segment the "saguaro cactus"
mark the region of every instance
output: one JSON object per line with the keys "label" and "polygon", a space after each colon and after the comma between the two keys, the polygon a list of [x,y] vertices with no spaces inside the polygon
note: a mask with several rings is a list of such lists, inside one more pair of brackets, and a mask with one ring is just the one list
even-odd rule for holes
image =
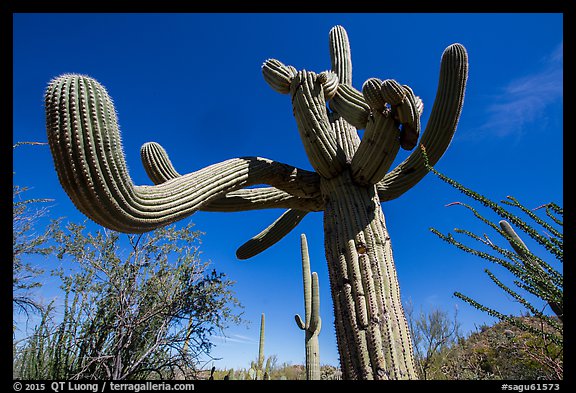
{"label": "saguaro cactus", "polygon": [[[259,157],[235,158],[183,175],[176,172],[162,147],[152,142],[142,147],[142,159],[154,186],[137,186],[130,178],[123,154],[115,109],[105,89],[93,79],[79,75],[62,75],[49,84],[45,97],[48,138],[60,182],[77,208],[96,222],[111,229],[131,233],[141,233],[178,221],[198,211],[234,211],[278,207],[288,209],[280,218],[238,250],[238,258],[247,258],[271,246],[296,226],[308,212],[324,211],[325,246],[334,308],[337,339],[344,379],[397,379],[416,378],[410,335],[402,308],[390,241],[380,203],[396,198],[417,184],[427,172],[420,149],[416,149],[392,171],[388,171],[400,147],[410,149],[419,138],[422,103],[409,87],[390,80],[369,79],[360,92],[353,87],[350,48],[346,31],[338,25],[329,34],[332,69],[321,73],[296,69],[277,60],[267,60],[262,67],[264,78],[275,91],[290,95],[295,118],[306,153],[315,173]],[[420,141],[426,148],[431,166],[438,161],[450,143],[460,115],[467,76],[467,53],[460,44],[452,44],[442,56],[438,89],[428,122]],[[357,128],[365,128],[363,138],[358,137]],[[260,183],[267,187],[245,189]]]}
{"label": "saguaro cactus", "polygon": [[265,330],[265,315],[266,314],[262,313],[261,318],[260,331],[259,344],[258,365],[258,369],[263,371],[264,367],[264,358],[265,360],[264,352]]}
{"label": "saguaro cactus", "polygon": [[319,313],[319,307],[320,301],[318,276],[316,272],[311,273],[310,263],[306,236],[302,233],[301,238],[301,251],[303,275],[305,310],[305,320],[303,321],[299,314],[295,314],[295,320],[299,328],[305,331],[306,376],[308,380],[321,380],[320,370],[319,343],[318,338],[321,328],[321,319]]}
{"label": "saguaro cactus", "polygon": [[262,313],[260,326],[259,347],[258,357],[256,362],[251,362],[250,373],[251,379],[256,380],[270,380],[270,364],[271,358],[268,358],[265,363],[264,347],[265,337],[265,315],[266,314]]}

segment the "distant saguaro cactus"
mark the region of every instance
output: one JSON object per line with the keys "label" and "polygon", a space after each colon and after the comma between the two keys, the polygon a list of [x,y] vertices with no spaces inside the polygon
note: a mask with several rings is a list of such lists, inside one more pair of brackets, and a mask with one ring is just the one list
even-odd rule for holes
{"label": "distant saguaro cactus", "polygon": [[[395,199],[417,184],[427,173],[420,149],[416,149],[392,171],[388,171],[400,147],[411,150],[419,137],[422,102],[409,87],[392,80],[368,79],[360,92],[352,86],[352,65],[347,32],[337,25],[329,33],[332,70],[323,72],[299,71],[276,60],[265,60],[262,70],[266,82],[276,91],[290,95],[295,118],[306,153],[315,173],[260,157],[233,158],[182,176],[174,169],[164,150],[153,142],[142,147],[142,159],[154,186],[137,186],[130,178],[123,153],[115,109],[104,87],[90,77],[65,74],[49,83],[45,97],[48,138],[60,182],[77,208],[96,222],[111,229],[131,233],[142,233],[185,218],[197,211],[236,211],[267,208],[288,208],[280,218],[238,250],[238,258],[248,258],[270,247],[295,227],[308,212],[323,211],[326,257],[328,264],[341,366],[344,379],[416,379],[411,339],[402,307],[390,240],[380,202]],[[438,89],[428,122],[420,141],[426,147],[430,164],[434,165],[446,150],[456,129],[462,106],[468,67],[466,50],[460,44],[452,44],[442,56]],[[357,128],[366,128],[361,140]],[[267,187],[246,188],[260,183]]]}
{"label": "distant saguaro cactus", "polygon": [[259,341],[259,348],[258,357],[255,362],[251,362],[251,366],[249,372],[251,379],[256,380],[270,380],[270,366],[271,358],[269,358],[265,361],[264,349],[265,337],[265,315],[266,314],[262,313],[261,317]]}
{"label": "distant saguaro cactus", "polygon": [[305,331],[306,376],[308,380],[321,380],[319,345],[318,336],[321,329],[321,318],[319,314],[319,309],[320,301],[318,276],[316,272],[311,273],[310,263],[307,240],[305,234],[301,234],[301,250],[303,277],[305,308],[305,317],[304,322],[298,313],[295,316],[296,323],[300,329]]}

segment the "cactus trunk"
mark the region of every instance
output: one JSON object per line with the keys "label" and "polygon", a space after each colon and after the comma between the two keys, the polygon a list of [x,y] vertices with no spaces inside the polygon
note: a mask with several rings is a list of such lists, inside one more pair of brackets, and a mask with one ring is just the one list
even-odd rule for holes
{"label": "cactus trunk", "polygon": [[306,331],[305,342],[306,366],[306,374],[307,380],[321,380],[320,367],[320,360],[319,347],[318,334],[316,334]]}
{"label": "cactus trunk", "polygon": [[321,188],[326,203],[324,214],[325,245],[334,307],[336,331],[342,371],[345,379],[416,379],[411,339],[401,302],[397,277],[392,255],[390,240],[375,186],[359,187],[353,183],[350,173],[346,172],[336,178],[322,181]]}

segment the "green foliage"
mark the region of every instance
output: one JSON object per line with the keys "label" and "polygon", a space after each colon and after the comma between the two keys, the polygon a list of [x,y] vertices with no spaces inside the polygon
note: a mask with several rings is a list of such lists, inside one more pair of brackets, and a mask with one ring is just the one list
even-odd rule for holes
{"label": "green foliage", "polygon": [[[455,292],[456,296],[478,309],[540,339],[541,348],[541,356],[536,358],[546,367],[553,367],[555,374],[563,374],[555,360],[558,356],[554,348],[563,348],[563,274],[553,266],[563,263],[563,209],[555,203],[548,203],[531,210],[527,208],[516,199],[510,196],[498,204],[442,174],[426,163],[428,169],[442,180],[498,215],[502,219],[496,224],[484,216],[481,212],[470,205],[459,202],[448,204],[462,206],[469,210],[475,217],[507,241],[512,251],[493,242],[488,235],[479,236],[470,231],[456,228],[454,231],[479,243],[483,249],[473,248],[456,239],[452,234],[445,235],[431,227],[432,232],[446,242],[466,252],[483,258],[503,267],[512,275],[514,284],[519,289],[513,289],[489,270],[484,269],[490,279],[509,296],[524,307],[527,313],[535,318],[539,323],[526,323],[525,319],[508,315],[480,303],[459,292]],[[548,261],[532,252],[521,239],[514,228],[531,238],[538,247],[548,254]],[[534,211],[544,209],[543,217],[537,215]],[[546,311],[547,306],[554,316]],[[425,148],[421,147],[425,158]],[[514,212],[509,207],[519,210]],[[522,219],[521,214],[528,217]]]}
{"label": "green foliage", "polygon": [[430,372],[434,369],[434,365],[441,361],[442,355],[446,350],[458,342],[461,337],[460,328],[460,324],[457,319],[457,308],[455,312],[452,320],[446,311],[432,306],[427,313],[421,308],[416,316],[412,302],[408,301],[405,305],[405,310],[412,336],[414,345],[415,360],[420,379],[431,379]]}
{"label": "green foliage", "polygon": [[[46,309],[34,295],[34,290],[42,286],[39,277],[45,271],[28,259],[32,256],[47,256],[53,251],[48,242],[51,235],[49,229],[37,234],[36,228],[38,221],[47,215],[48,211],[46,207],[37,208],[38,204],[42,204],[53,201],[49,199],[24,199],[23,194],[30,188],[13,185],[13,304],[14,316],[24,312],[30,318],[30,312],[42,314]],[[12,148],[24,145],[44,145],[37,142],[17,142]]]}
{"label": "green foliage", "polygon": [[[503,321],[474,333],[465,339],[460,339],[457,344],[443,350],[430,370],[430,379],[470,379],[477,380],[481,379],[514,380],[534,380],[538,379],[551,380],[562,379],[563,371],[563,355],[561,347],[553,343],[544,343],[541,335],[528,332],[507,321]],[[541,323],[537,317],[515,317],[521,324],[532,326],[536,329],[541,328]]]}
{"label": "green foliage", "polygon": [[520,380],[543,379],[562,379],[563,352],[561,347],[553,343],[545,343],[541,335],[526,331],[517,327],[518,323],[531,326],[536,330],[542,327],[538,318],[531,316],[515,317],[517,324],[504,321],[491,326],[483,324],[477,330],[465,336],[461,334],[457,314],[451,319],[446,311],[438,308],[431,308],[427,313],[422,310],[415,316],[413,305],[409,302],[405,308],[414,343],[416,359],[420,378],[430,380]]}
{"label": "green foliage", "polygon": [[192,224],[180,229],[173,227],[162,228],[144,236],[129,236],[129,251],[121,250],[120,234],[106,230],[86,235],[84,225],[69,224],[64,231],[55,222],[51,229],[57,255],[62,261],[61,267],[53,271],[53,275],[59,278],[65,296],[61,305],[53,304],[44,314],[34,333],[24,344],[15,349],[14,377],[26,379],[129,379],[194,378],[199,357],[210,352],[212,345],[208,338],[217,329],[222,329],[230,322],[238,322],[239,318],[232,310],[238,304],[230,290],[232,283],[223,274],[208,270],[209,265],[199,259],[198,244],[200,233],[192,230]]}

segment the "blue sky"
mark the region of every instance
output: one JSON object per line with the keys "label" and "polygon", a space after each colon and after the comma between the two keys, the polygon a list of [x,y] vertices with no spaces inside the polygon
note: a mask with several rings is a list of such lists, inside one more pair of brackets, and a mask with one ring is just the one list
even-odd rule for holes
{"label": "blue sky", "polygon": [[[319,72],[329,68],[328,31],[338,23],[347,30],[352,47],[353,84],[358,90],[368,77],[391,78],[409,86],[424,100],[423,126],[427,121],[436,91],[441,53],[449,45],[457,41],[467,48],[470,64],[465,101],[456,136],[436,169],[496,201],[512,194],[529,208],[553,201],[563,206],[563,35],[563,14],[351,14],[15,14],[13,32],[13,141],[46,141],[43,105],[43,91],[51,79],[64,73],[88,74],[104,84],[116,104],[129,171],[136,184],[151,184],[140,163],[139,146],[151,140],[163,145],[178,171],[183,174],[232,157],[261,156],[311,170],[300,140],[288,96],[277,94],[263,81],[260,66],[271,57],[296,67]],[[324,255],[322,213],[309,214],[294,231],[272,248],[245,262],[236,259],[234,250],[282,214],[280,210],[237,213],[198,213],[190,218],[204,234],[201,247],[204,258],[237,282],[235,292],[244,307],[244,318],[252,323],[228,329],[225,340],[215,338],[216,367],[246,367],[257,355],[259,319],[262,312],[266,313],[266,355],[276,354],[280,362],[304,363],[304,338],[294,321],[294,314],[303,312],[299,239],[301,232],[308,236],[312,269],[319,273],[323,327],[320,337],[321,363],[338,364],[327,268]],[[454,290],[508,313],[517,313],[521,308],[496,287],[482,271],[487,267],[497,274],[502,270],[444,243],[428,230],[432,226],[445,233],[458,226],[481,233],[486,230],[461,206],[445,207],[449,202],[469,200],[430,174],[406,194],[383,205],[395,257],[403,300],[411,299],[416,308],[440,307],[452,312],[456,306],[465,332],[493,319],[453,297]],[[53,199],[51,214],[77,223],[84,220],[59,185],[48,147],[19,147],[13,154],[14,184],[34,187],[26,196]],[[408,155],[400,152],[397,163]]]}

